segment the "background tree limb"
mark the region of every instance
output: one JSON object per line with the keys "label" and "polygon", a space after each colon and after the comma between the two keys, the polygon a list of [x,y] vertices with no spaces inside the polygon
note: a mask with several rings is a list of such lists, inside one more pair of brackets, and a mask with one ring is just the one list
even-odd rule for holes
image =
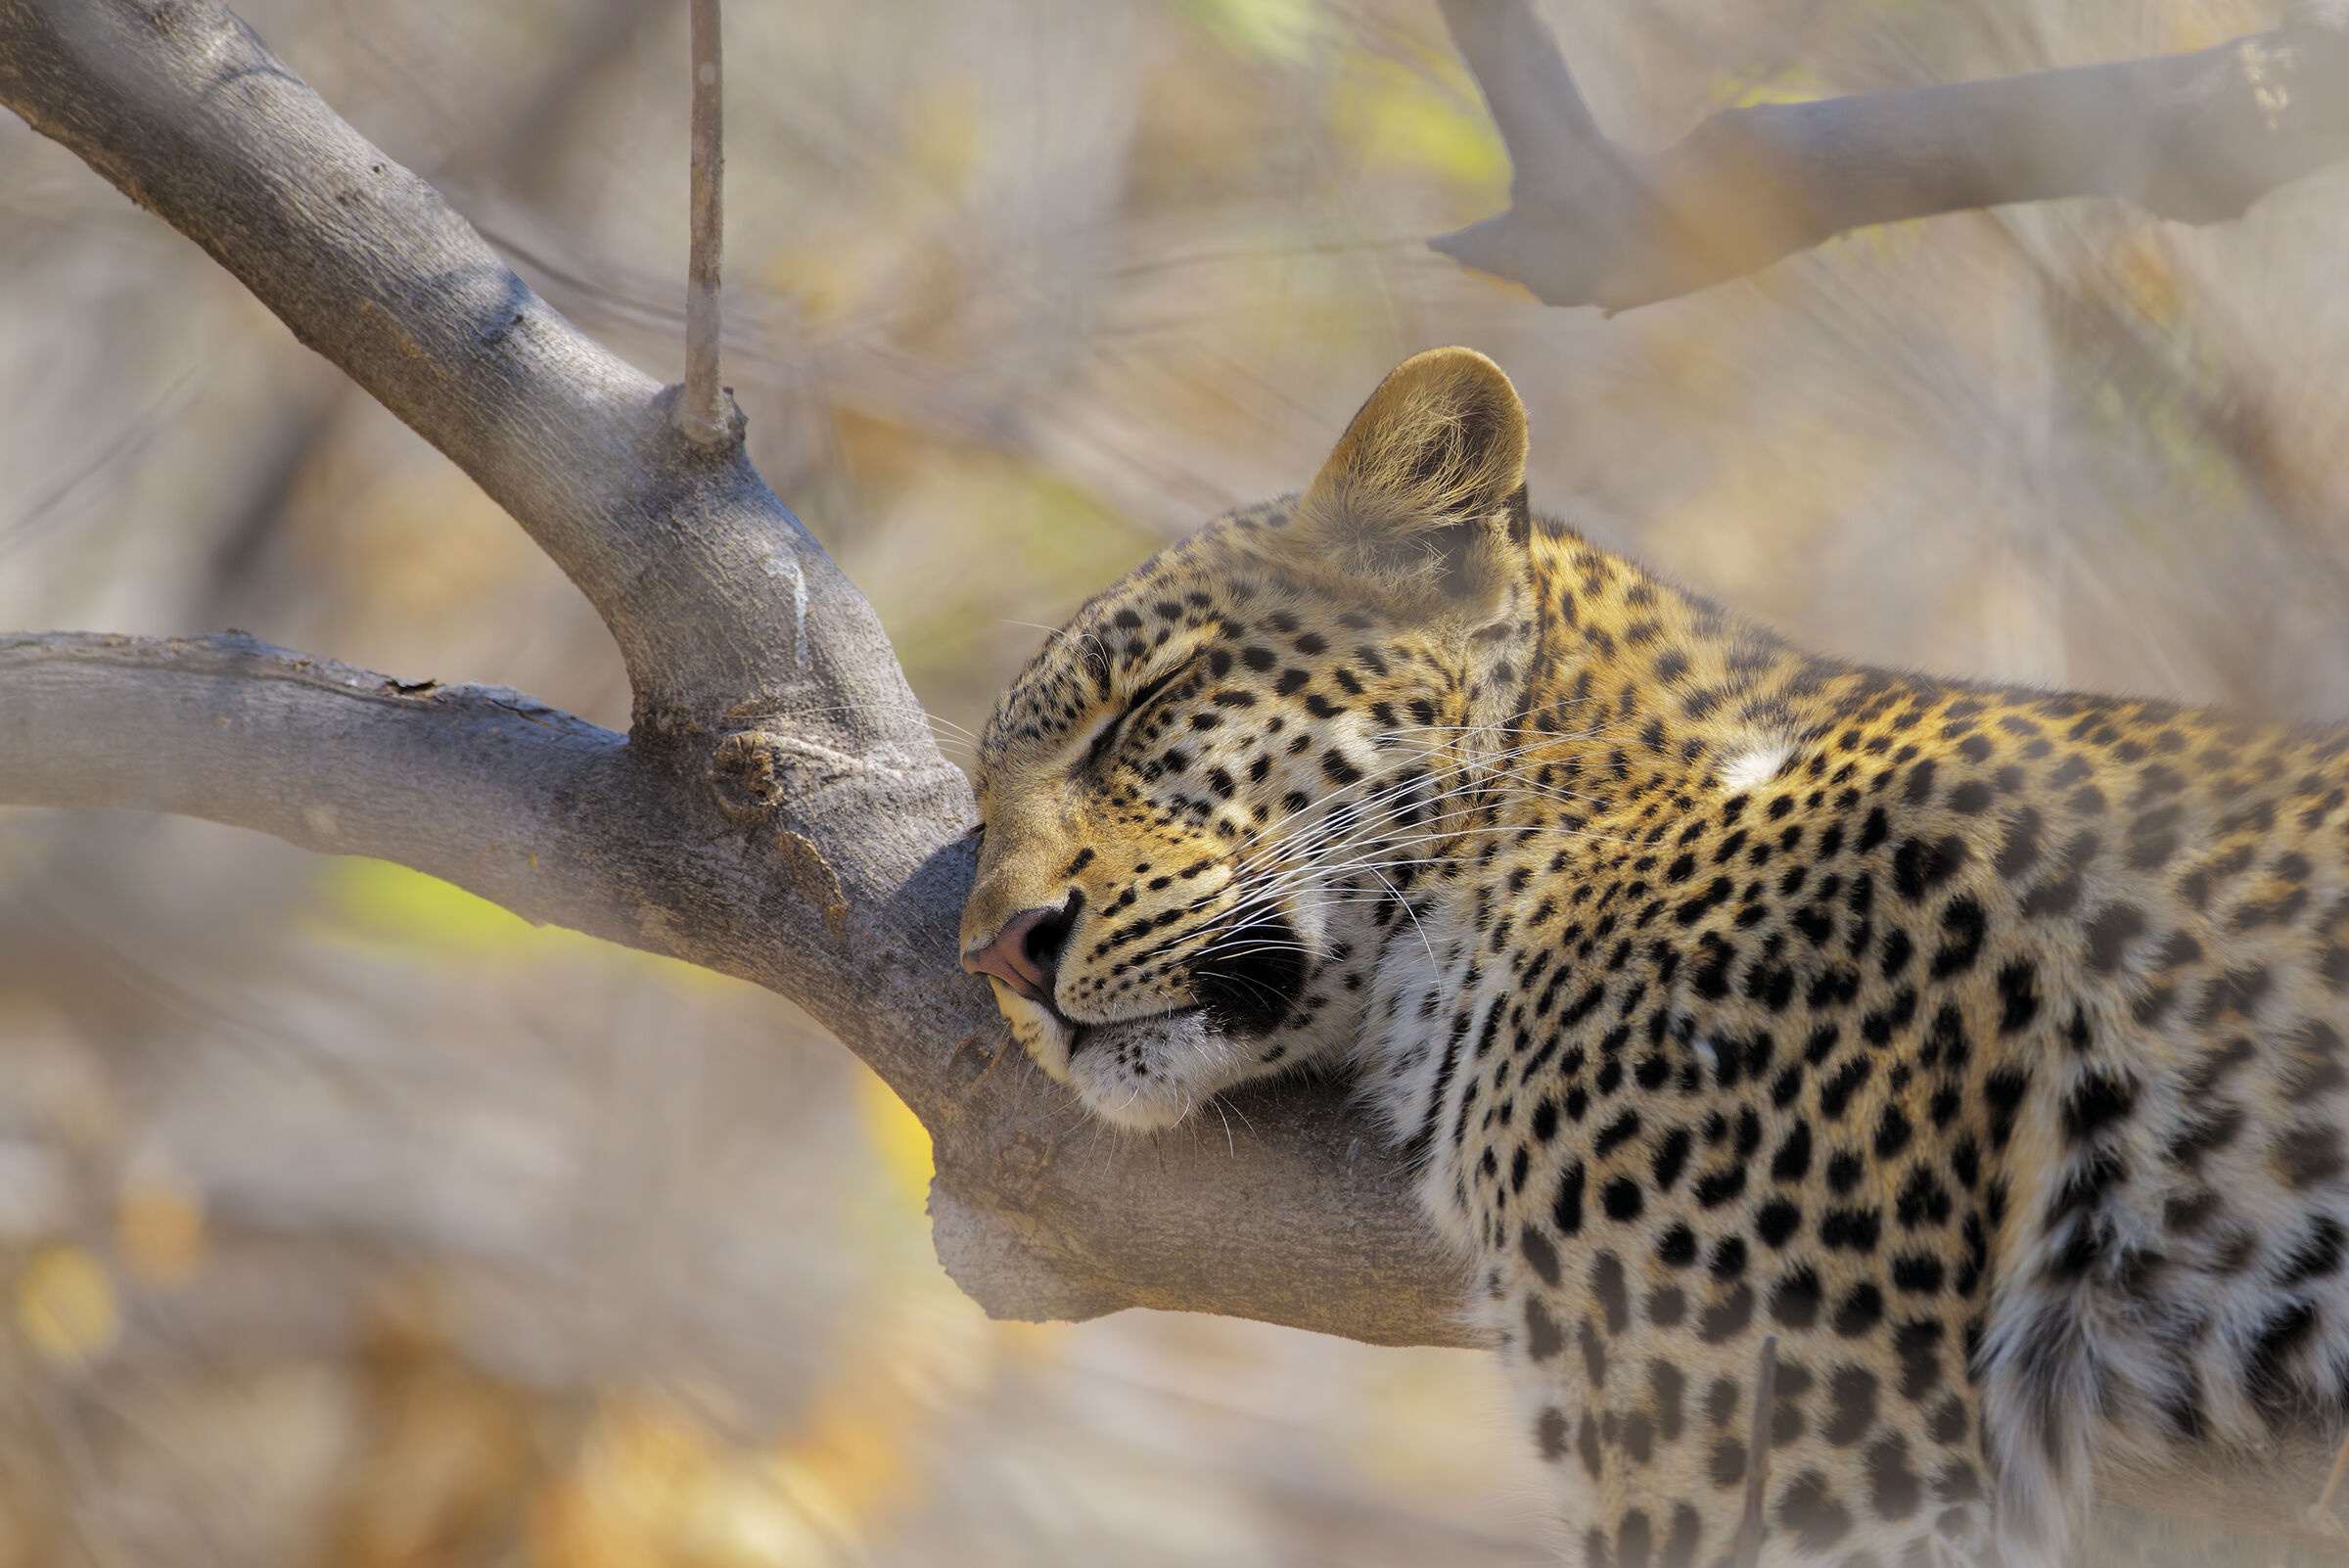
{"label": "background tree limb", "polygon": [[1621,309],[1670,299],[1756,270],[1854,228],[1958,210],[2074,196],[2120,197],[2163,217],[2202,224],[2236,217],[2268,191],[2349,156],[2349,28],[2339,8],[2302,6],[2282,27],[2195,53],[1976,81],[1722,111],[1661,153],[1635,153],[1606,138],[1589,115],[1554,38],[1527,0],[1441,0],[1455,44],[1477,77],[1513,162],[1512,204],[1508,211],[1430,243],[1466,265],[1523,284],[1545,303]]}

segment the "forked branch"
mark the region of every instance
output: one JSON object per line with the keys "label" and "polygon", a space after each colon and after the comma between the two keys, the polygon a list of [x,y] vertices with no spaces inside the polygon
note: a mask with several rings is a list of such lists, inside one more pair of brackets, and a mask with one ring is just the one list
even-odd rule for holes
{"label": "forked branch", "polygon": [[955,920],[971,877],[969,786],[940,756],[873,612],[753,471],[734,433],[707,447],[680,432],[668,392],[589,340],[540,300],[429,187],[357,135],[215,0],[0,0],[0,100],[209,252],[300,336],[483,484],[584,591],[620,643],[635,693],[635,723],[625,740],[510,695],[398,682],[239,639],[16,638],[0,646],[0,802],[151,807],[239,823],[331,852],[374,853],[430,871],[518,910],[752,980],[803,1004],[897,1089],[934,1133],[939,1171],[932,1207],[941,1257],[967,1290],[999,1315],[1075,1318],[1137,1305],[1228,1312],[1388,1343],[1464,1342],[1459,1280],[1416,1221],[1407,1173],[1327,1086],[1244,1100],[1244,1136],[1183,1134],[1139,1148],[1103,1135],[1015,1053],[986,992],[955,963]]}
{"label": "forked branch", "polygon": [[2340,5],[2304,5],[2280,28],[2194,53],[1976,81],[1723,111],[1659,154],[1627,151],[1597,130],[1551,34],[1527,0],[1441,0],[1454,41],[1479,82],[1513,162],[1510,209],[1431,244],[1469,266],[1523,284],[1545,303],[1621,309],[1677,297],[1747,273],[1855,228],[1940,213],[2062,197],[2118,197],[2167,218],[2201,224],[2235,217],[2267,192],[2349,155],[2349,23]]}

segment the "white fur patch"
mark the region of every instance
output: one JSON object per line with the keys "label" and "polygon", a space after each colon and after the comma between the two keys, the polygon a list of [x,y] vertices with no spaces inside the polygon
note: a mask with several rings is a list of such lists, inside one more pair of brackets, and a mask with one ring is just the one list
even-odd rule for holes
{"label": "white fur patch", "polygon": [[1793,750],[1791,742],[1781,739],[1773,739],[1759,743],[1730,757],[1724,765],[1721,776],[1723,788],[1732,793],[1750,790],[1768,782],[1785,762]]}
{"label": "white fur patch", "polygon": [[1087,1108],[1102,1120],[1130,1130],[1151,1131],[1175,1126],[1210,1097],[1258,1071],[1255,1051],[1209,1027],[1200,1008],[1094,1026],[1082,1049],[1068,1058],[1068,1080]]}

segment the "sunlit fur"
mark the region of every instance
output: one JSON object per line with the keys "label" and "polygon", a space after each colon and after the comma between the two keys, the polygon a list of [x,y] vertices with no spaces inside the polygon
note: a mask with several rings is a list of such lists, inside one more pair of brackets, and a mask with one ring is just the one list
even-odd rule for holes
{"label": "sunlit fur", "polygon": [[1430,1219],[1478,1267],[1478,1312],[1515,1369],[1530,1431],[1557,1477],[1578,1561],[1610,1568],[1721,1562],[1742,1510],[1754,1362],[1764,1333],[1781,1337],[1764,1562],[2052,1564],[2062,1561],[2094,1466],[2205,1445],[2254,1454],[2295,1425],[2337,1425],[2349,1377],[2349,733],[2246,722],[2171,706],[1945,683],[1816,660],[1526,511],[1523,412],[1497,369],[1461,349],[1410,360],[1374,394],[1308,492],[1214,523],[1087,605],[1005,696],[979,748],[986,839],[962,935],[975,950],[1024,910],[1069,910],[1050,1008],[997,992],[1030,1052],[1103,1118],[1136,1130],[1170,1126],[1237,1081],[1342,1057],[1421,1167]]}

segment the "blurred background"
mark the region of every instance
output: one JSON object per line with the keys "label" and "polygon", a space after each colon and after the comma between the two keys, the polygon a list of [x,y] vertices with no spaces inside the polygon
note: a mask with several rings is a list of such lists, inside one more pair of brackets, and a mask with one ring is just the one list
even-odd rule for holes
{"label": "blurred background", "polygon": [[[936,1268],[922,1215],[927,1142],[891,1095],[785,1002],[736,983],[525,924],[430,879],[192,822],[0,810],[0,1564],[826,1568],[836,1565],[1537,1565],[1558,1545],[1497,1372],[1474,1354],[1388,1351],[1230,1320],[1134,1313],[1078,1327],[989,1324]],[[1506,161],[1427,0],[731,0],[727,363],[761,469],[876,603],[940,727],[972,726],[1037,638],[1092,589],[1221,509],[1304,483],[1377,376],[1410,350],[1460,341],[1497,357],[1532,409],[1536,505],[1824,651],[1890,665],[2233,703],[2291,715],[2349,715],[2349,527],[2337,455],[2349,431],[2349,171],[2285,187],[2240,223],[2189,231],[2103,202],[1961,215],[1864,233],[1707,294],[1604,321],[1462,273],[1421,243],[1503,205]],[[615,726],[628,711],[618,656],[582,600],[471,484],[309,354],[203,255],[13,118],[0,115],[0,626],[171,633],[235,627],[406,677],[503,682]],[[680,373],[686,100],[684,7],[673,0],[247,0],[242,14],[350,120],[443,190],[557,306],[665,380]],[[2274,0],[1550,0],[1544,7],[1602,124],[1633,146],[1660,146],[1720,108],[2191,49],[2275,23]]]}

